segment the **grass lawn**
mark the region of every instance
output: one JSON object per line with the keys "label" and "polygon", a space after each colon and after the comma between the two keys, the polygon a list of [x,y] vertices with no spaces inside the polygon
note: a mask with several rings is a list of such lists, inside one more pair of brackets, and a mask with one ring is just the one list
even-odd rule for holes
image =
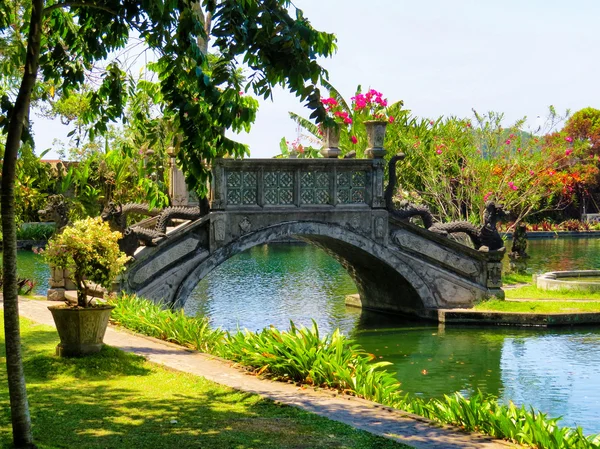
{"label": "grass lawn", "polygon": [[527,284],[532,283],[532,274],[522,274],[511,272],[509,273],[503,273],[502,278],[503,285]]}
{"label": "grass lawn", "polygon": [[[279,405],[254,395],[233,390],[199,377],[172,371],[147,362],[143,358],[106,346],[100,354],[82,359],[60,359],[53,354],[58,338],[56,329],[21,319],[21,327],[25,361],[25,369],[35,440],[40,449],[59,448],[182,448],[216,448],[405,448],[409,447],[291,407]],[[0,337],[0,445],[10,447],[11,432],[4,349],[4,333]]]}
{"label": "grass lawn", "polygon": [[579,299],[600,300],[600,292],[593,292],[578,290],[557,290],[559,291],[542,290],[533,285],[524,286],[505,290],[505,295],[507,299],[551,299],[566,300]]}
{"label": "grass lawn", "polygon": [[562,301],[525,301],[521,302],[494,300],[490,300],[481,302],[474,307],[474,310],[485,311],[510,312],[537,313],[562,313],[585,312],[600,312],[600,302]]}

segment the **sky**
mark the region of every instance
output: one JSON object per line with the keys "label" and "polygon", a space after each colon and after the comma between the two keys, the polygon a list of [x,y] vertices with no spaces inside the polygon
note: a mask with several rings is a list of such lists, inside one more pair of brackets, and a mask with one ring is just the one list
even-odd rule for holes
{"label": "sky", "polygon": [[[573,112],[588,106],[600,109],[600,37],[596,26],[600,15],[600,0],[430,0],[426,1],[406,0],[294,0],[292,4],[301,9],[317,30],[335,33],[338,49],[334,57],[319,60],[329,73],[329,81],[348,101],[358,86],[379,90],[392,103],[403,99],[405,108],[420,117],[435,118],[442,116],[473,117],[472,109],[482,112],[493,111],[504,113],[507,125],[526,116],[530,128],[534,129],[545,118],[549,105],[554,105],[560,114],[569,108]],[[237,136],[237,140],[250,145],[251,157],[271,157],[279,153],[279,142],[283,136],[290,141],[297,137],[297,125],[288,117],[288,110],[308,117],[308,112],[296,97],[280,89],[275,89],[272,101],[261,101],[256,121],[250,133]],[[37,154],[51,146],[55,138],[66,140],[68,130],[57,123],[37,117],[34,126]],[[45,158],[57,157],[55,152],[50,152]]]}

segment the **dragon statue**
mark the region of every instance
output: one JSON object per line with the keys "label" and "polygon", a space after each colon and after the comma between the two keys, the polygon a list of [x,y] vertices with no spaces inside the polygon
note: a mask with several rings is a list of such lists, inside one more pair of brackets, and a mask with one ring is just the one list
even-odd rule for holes
{"label": "dragon statue", "polygon": [[56,233],[61,232],[69,223],[68,215],[69,211],[69,207],[63,195],[58,194],[54,195],[49,195],[45,208],[38,211],[38,214],[41,220],[54,222],[56,227]]}
{"label": "dragon statue", "polygon": [[127,228],[127,216],[131,214],[138,214],[153,217],[160,214],[161,210],[149,210],[148,204],[129,203],[122,205],[112,202],[110,202],[102,212],[101,217],[105,222],[109,222],[111,229],[122,233],[122,237],[119,241],[119,248],[129,256],[132,256],[140,245],[147,246],[155,246],[160,238],[166,235],[154,230],[134,225]]}
{"label": "dragon statue", "polygon": [[407,202],[401,203],[401,208],[395,208],[393,202],[393,195],[397,182],[396,164],[406,156],[402,153],[391,157],[388,164],[389,174],[389,181],[384,193],[386,208],[391,215],[401,220],[408,220],[413,217],[417,216],[421,217],[424,227],[430,231],[443,236],[456,233],[465,233],[471,240],[475,248],[484,251],[504,250],[504,243],[497,229],[497,222],[508,214],[501,206],[491,202],[486,203],[483,226],[479,228],[466,221],[456,221],[448,223],[433,223],[433,216],[427,207]]}
{"label": "dragon statue", "polygon": [[153,217],[160,214],[162,210],[155,209],[151,210],[147,204],[129,203],[121,205],[111,201],[104,209],[100,217],[106,222],[109,222],[110,226],[113,231],[118,231],[122,233],[127,229],[127,216],[131,214],[135,214]]}
{"label": "dragon statue", "polygon": [[157,232],[164,234],[166,233],[168,224],[174,219],[196,220],[209,213],[210,208],[208,200],[205,198],[199,198],[199,206],[173,206],[164,209],[160,215],[157,223],[154,229]]}
{"label": "dragon statue", "polygon": [[478,228],[471,223],[466,221],[458,221],[447,223],[437,223],[430,227],[429,231],[445,236],[449,234],[462,232],[468,235],[476,249],[486,252],[489,251],[504,250],[504,243],[497,229],[497,221],[507,216],[507,212],[500,206],[491,201],[487,201],[484,213],[484,223],[482,227]]}

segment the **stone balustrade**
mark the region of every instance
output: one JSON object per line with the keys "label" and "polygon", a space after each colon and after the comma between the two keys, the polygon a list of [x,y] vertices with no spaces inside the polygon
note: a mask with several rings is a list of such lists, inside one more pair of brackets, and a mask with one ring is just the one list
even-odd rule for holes
{"label": "stone balustrade", "polygon": [[243,160],[219,159],[213,164],[213,179],[211,185],[212,210],[217,211],[237,209],[276,208],[364,208],[381,209],[385,207],[383,193],[384,161],[380,159],[247,159]]}

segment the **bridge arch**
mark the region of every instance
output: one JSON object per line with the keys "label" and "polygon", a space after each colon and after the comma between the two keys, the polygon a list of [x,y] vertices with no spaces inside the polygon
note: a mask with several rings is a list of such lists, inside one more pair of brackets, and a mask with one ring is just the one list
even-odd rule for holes
{"label": "bridge arch", "polygon": [[183,306],[196,285],[212,271],[227,260],[234,256],[255,246],[274,242],[283,238],[296,237],[320,247],[342,264],[354,281],[358,289],[363,307],[371,309],[401,311],[409,313],[437,306],[435,296],[422,276],[412,267],[409,260],[405,260],[397,253],[365,236],[346,227],[313,221],[289,221],[265,227],[246,234],[217,249],[198,264],[190,268],[182,278],[173,297],[174,306]]}

